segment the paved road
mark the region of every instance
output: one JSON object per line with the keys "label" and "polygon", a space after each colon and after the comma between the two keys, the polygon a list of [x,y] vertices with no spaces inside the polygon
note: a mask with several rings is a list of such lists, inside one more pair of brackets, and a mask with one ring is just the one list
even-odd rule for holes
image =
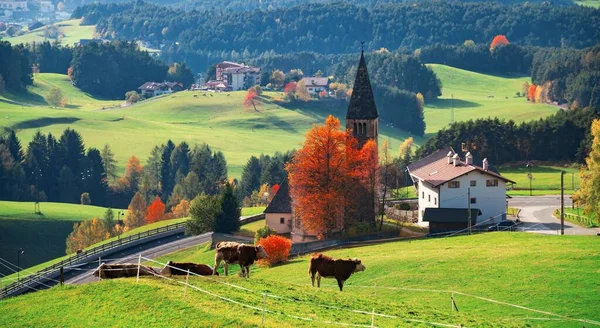
{"label": "paved road", "polygon": [[[549,234],[560,234],[560,220],[553,217],[553,212],[556,208],[560,208],[560,195],[554,196],[514,196],[509,201],[509,206],[522,209],[519,215],[520,219],[524,224],[520,227],[528,231]],[[582,227],[569,222],[565,221],[565,235],[595,235],[600,230]],[[565,207],[570,207],[573,205],[569,196],[565,196]]]}
{"label": "paved road", "polygon": [[[202,235],[185,238],[179,235],[169,239],[163,239],[157,242],[156,241],[141,245],[136,248],[110,255],[108,260],[101,262],[112,263],[137,263],[140,254],[145,258],[153,259],[178,250],[187,248],[211,241],[211,233],[207,233]],[[65,282],[69,284],[81,284],[100,280],[91,274],[99,265],[95,262],[78,268],[80,270],[73,270],[65,275]],[[163,268],[159,264],[153,265],[154,266]],[[153,248],[150,244],[156,244]]]}

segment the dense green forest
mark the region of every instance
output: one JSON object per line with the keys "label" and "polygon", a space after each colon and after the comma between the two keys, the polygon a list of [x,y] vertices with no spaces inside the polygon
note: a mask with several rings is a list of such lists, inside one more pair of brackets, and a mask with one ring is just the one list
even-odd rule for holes
{"label": "dense green forest", "polygon": [[[257,1],[235,0],[225,2],[217,0],[147,0],[151,3],[174,7],[188,11],[192,10],[217,12],[228,11],[241,12],[259,9],[266,10],[296,6],[309,3],[337,3],[341,0],[265,0]],[[417,1],[413,0],[345,0],[345,2],[358,6],[369,7],[391,3],[413,3]],[[569,6],[575,5],[572,0],[530,0],[529,3],[546,3],[554,5]],[[81,0],[66,0],[64,1],[70,8],[87,4],[87,1]],[[517,4],[524,3],[524,0],[497,0],[498,3],[511,4]],[[94,2],[101,3],[124,3],[132,1],[130,0],[104,0]],[[473,2],[488,2],[491,0],[445,0],[448,1]],[[54,0],[58,3],[60,1]]]}
{"label": "dense green forest", "polygon": [[549,47],[588,47],[600,42],[600,10],[585,7],[524,4],[509,5],[487,2],[468,3],[427,1],[417,3],[397,3],[376,5],[368,8],[345,3],[319,4],[306,4],[274,10],[256,10],[248,12],[231,12],[215,13],[207,11],[184,11],[139,1],[120,4],[93,4],[78,8],[73,14],[74,18],[84,17],[83,24],[97,24],[97,32],[101,37],[111,39],[133,39],[166,44],[162,51],[167,61],[185,61],[196,70],[204,69],[210,65],[208,58],[235,59],[256,57],[263,53],[272,51],[279,53],[310,51],[327,54],[354,53],[360,49],[360,41],[366,41],[366,49],[376,50],[383,47],[392,50],[404,48],[415,49],[436,43],[458,45],[467,40],[487,44],[498,34],[506,35],[513,44]]}
{"label": "dense green forest", "polygon": [[144,166],[133,155],[129,160],[126,171],[122,177],[117,176],[114,155],[108,145],[101,150],[94,148],[86,149],[83,138],[76,130],[66,129],[58,139],[50,133],[46,135],[38,131],[26,147],[22,146],[14,131],[7,133],[5,137],[0,138],[0,200],[43,201],[74,203],[83,202],[82,194],[87,192],[92,204],[117,208],[125,208],[138,190],[149,204],[155,196],[160,196],[169,206],[178,204],[182,198],[191,199],[200,193],[217,194],[221,185],[227,181],[226,161],[222,153],[205,144],[192,146],[184,142],[176,145],[170,140],[163,144],[154,148]]}
{"label": "dense green forest", "polygon": [[3,63],[0,66],[0,92],[6,89],[17,91],[24,90],[27,85],[31,85],[33,81],[28,49],[22,45],[11,46],[10,42],[0,41],[0,63]]}
{"label": "dense green forest", "polygon": [[544,161],[574,161],[583,162],[589,152],[591,145],[590,128],[592,120],[600,117],[597,108],[586,108],[569,111],[561,111],[551,117],[518,125],[511,121],[501,121],[497,119],[483,119],[465,122],[458,122],[439,132],[418,149],[416,157],[423,157],[447,146],[451,146],[460,151],[463,142],[481,158],[487,158],[492,164],[502,164],[507,162],[537,160]]}

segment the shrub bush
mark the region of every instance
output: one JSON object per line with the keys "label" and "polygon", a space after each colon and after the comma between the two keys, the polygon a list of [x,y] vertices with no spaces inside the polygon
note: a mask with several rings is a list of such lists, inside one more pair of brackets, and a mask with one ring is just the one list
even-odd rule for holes
{"label": "shrub bush", "polygon": [[267,237],[260,239],[259,243],[265,250],[267,254],[267,258],[259,260],[259,265],[270,266],[281,263],[287,262],[291,248],[292,243],[290,239],[281,236],[275,235],[271,235]]}
{"label": "shrub bush", "polygon": [[265,226],[260,228],[256,231],[254,239],[255,241],[255,243],[259,243],[260,239],[266,238],[267,237],[271,235],[275,235],[277,233],[276,232],[265,225]]}
{"label": "shrub bush", "polygon": [[400,210],[404,210],[406,211],[411,210],[411,208],[410,204],[406,203],[402,203],[401,205],[400,203]]}

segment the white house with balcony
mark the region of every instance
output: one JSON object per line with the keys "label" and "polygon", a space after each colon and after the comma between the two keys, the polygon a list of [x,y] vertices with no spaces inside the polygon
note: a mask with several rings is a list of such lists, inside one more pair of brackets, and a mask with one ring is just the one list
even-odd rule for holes
{"label": "white house with balcony", "polygon": [[216,65],[216,80],[221,81],[226,85],[228,90],[234,91],[241,90],[246,90],[252,86],[260,84],[261,80],[261,69],[257,67],[249,66],[242,63],[241,64],[233,62],[224,61]]}
{"label": "white house with balcony", "polygon": [[[464,227],[468,219],[471,218],[471,225],[479,224],[484,225],[496,223],[506,219],[506,183],[515,183],[504,177],[484,159],[480,165],[475,164],[471,153],[466,154],[464,160],[451,148],[438,151],[407,167],[417,193],[419,209],[418,221],[420,225],[428,226],[432,221],[438,223],[442,222],[449,227],[455,228]],[[469,208],[473,210],[472,215],[467,214]]]}

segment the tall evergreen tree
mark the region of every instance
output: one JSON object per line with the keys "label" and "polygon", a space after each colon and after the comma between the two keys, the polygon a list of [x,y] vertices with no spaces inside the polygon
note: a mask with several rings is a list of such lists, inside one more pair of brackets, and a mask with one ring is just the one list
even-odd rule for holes
{"label": "tall evergreen tree", "polygon": [[241,210],[239,206],[239,202],[236,197],[232,186],[228,183],[226,183],[221,192],[219,199],[221,210],[215,222],[215,232],[228,233],[234,232],[239,230],[239,219],[241,214]]}
{"label": "tall evergreen tree", "polygon": [[116,164],[117,162],[114,158],[114,154],[108,144],[105,144],[101,152],[102,163],[104,171],[104,173],[108,180],[112,180],[117,178],[117,168]]}
{"label": "tall evergreen tree", "polygon": [[260,186],[261,169],[259,161],[255,156],[251,156],[244,168],[243,167],[241,184],[240,188],[244,197],[250,196],[253,191],[257,190]]}
{"label": "tall evergreen tree", "polygon": [[163,147],[163,151],[161,155],[161,169],[160,173],[161,191],[161,195],[163,199],[168,199],[173,189],[174,185],[174,177],[176,172],[173,172],[171,161],[171,155],[175,147],[174,143],[170,140],[168,140],[167,144]]}

